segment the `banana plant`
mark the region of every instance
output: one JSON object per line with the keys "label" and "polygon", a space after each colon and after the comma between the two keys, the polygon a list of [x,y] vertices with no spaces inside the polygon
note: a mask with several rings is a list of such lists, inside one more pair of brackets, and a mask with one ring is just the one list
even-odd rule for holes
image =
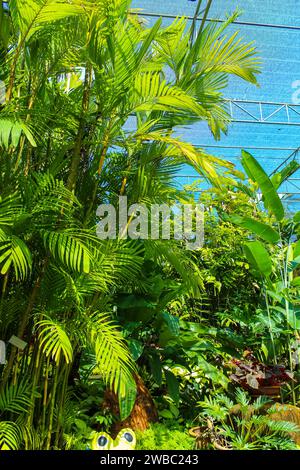
{"label": "banana plant", "polygon": [[292,162],[281,171],[270,178],[255,158],[247,152],[243,150],[241,162],[249,179],[249,185],[238,183],[238,189],[251,195],[258,205],[263,204],[265,210],[261,213],[256,212],[253,217],[234,214],[229,217],[231,222],[247,231],[248,239],[244,245],[244,252],[251,266],[262,281],[272,349],[273,360],[277,363],[280,352],[280,343],[276,340],[273,329],[274,325],[272,317],[279,313],[283,321],[286,334],[286,340],[285,349],[288,354],[289,366],[291,370],[295,369],[295,358],[293,354],[292,346],[299,336],[300,324],[299,317],[300,313],[299,304],[299,277],[296,273],[300,262],[300,244],[297,240],[300,228],[299,223],[299,212],[292,219],[286,216],[283,204],[278,193],[281,184],[293,173],[299,169],[299,164]]}

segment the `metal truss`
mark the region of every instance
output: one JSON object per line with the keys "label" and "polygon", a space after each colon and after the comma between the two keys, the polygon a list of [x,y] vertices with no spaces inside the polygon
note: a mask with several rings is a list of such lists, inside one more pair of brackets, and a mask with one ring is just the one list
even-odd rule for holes
{"label": "metal truss", "polygon": [[[300,26],[296,25],[289,25],[268,23],[264,23],[250,22],[236,20],[232,23],[234,24],[243,26],[258,27],[277,29],[282,29],[300,31]],[[131,14],[136,15],[143,17],[155,18],[176,19],[180,15],[173,14],[169,14],[154,12],[147,12],[142,10],[141,12],[132,11]],[[218,18],[206,18],[206,22],[223,23],[227,20]],[[194,17],[188,15],[184,17],[188,20],[194,20]],[[196,21],[202,21],[203,17],[200,16],[196,17]]]}
{"label": "metal truss", "polygon": [[[292,152],[287,158],[283,160],[281,164],[274,170],[273,171],[270,176],[271,176],[276,173],[285,165],[291,162],[291,161],[299,159],[299,155],[300,147],[299,147]],[[290,178],[289,181],[298,180],[300,179],[298,178]]]}
{"label": "metal truss", "polygon": [[[233,122],[240,122],[266,124],[289,125],[293,125],[300,126],[300,106],[291,104],[243,100],[226,100],[229,104],[230,114]],[[293,160],[299,161],[299,157],[300,147],[296,148],[282,147],[250,147],[210,144],[201,144],[196,146],[200,148],[225,149],[245,149],[281,151],[293,151],[286,158],[270,157],[274,160],[281,160],[281,162],[270,175],[271,176],[281,170],[282,167]],[[300,178],[291,176],[287,181],[295,190],[284,192],[280,194],[281,199],[287,203],[300,203]],[[198,175],[177,175],[176,179],[181,187],[191,184],[202,178]],[[239,110],[237,112],[246,114],[250,119],[246,119],[238,118],[235,113],[235,108]],[[281,117],[285,117],[285,120],[276,121],[272,118],[281,112]],[[294,112],[299,122],[291,122],[291,112]],[[271,112],[265,108],[270,106],[274,108]],[[202,193],[202,189],[195,189],[195,192]],[[251,112],[246,106],[251,106]]]}
{"label": "metal truss", "polygon": [[[296,183],[295,185],[294,181],[300,181],[300,178],[292,178],[288,180],[289,184],[290,184],[295,187],[298,191],[291,191],[279,193],[279,196],[282,200],[283,201],[287,203],[299,203],[300,201],[300,188]],[[179,184],[182,189],[186,186],[190,185],[196,181],[201,179],[201,175],[177,175],[176,178]],[[195,188],[192,192],[198,193],[200,194],[204,192],[204,190]]]}
{"label": "metal truss", "polygon": [[203,148],[224,149],[235,149],[240,150],[244,149],[251,150],[261,150],[282,151],[289,151],[294,152],[300,149],[293,147],[284,147],[252,146],[246,146],[238,145],[232,146],[234,145],[218,144],[200,144],[196,146],[199,148]]}
{"label": "metal truss", "polygon": [[231,116],[232,122],[247,123],[279,125],[285,125],[300,126],[300,104],[292,104],[263,101],[242,100],[234,99],[229,99],[225,101],[228,103],[230,116]]}
{"label": "metal truss", "polygon": [[[286,181],[296,189],[293,191],[288,191],[280,193],[279,195],[282,200],[288,203],[300,203],[300,177],[291,177]],[[201,175],[177,175],[176,179],[181,187],[190,185],[194,182],[201,179]],[[299,158],[300,147],[292,152],[288,157],[283,160],[281,164],[276,167],[269,176],[271,176],[280,171],[282,167],[294,160],[298,160]],[[200,189],[194,189],[194,192],[198,193],[202,193],[204,191]],[[221,148],[221,145],[216,147]],[[231,148],[236,148],[235,146]]]}

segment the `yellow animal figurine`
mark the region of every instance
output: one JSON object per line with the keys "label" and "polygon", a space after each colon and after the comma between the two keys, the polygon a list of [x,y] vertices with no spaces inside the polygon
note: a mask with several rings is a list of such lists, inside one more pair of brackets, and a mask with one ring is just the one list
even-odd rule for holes
{"label": "yellow animal figurine", "polygon": [[130,428],[125,428],[120,431],[114,441],[111,436],[105,432],[97,433],[94,437],[92,441],[92,450],[134,450],[136,445],[136,437],[134,432]]}

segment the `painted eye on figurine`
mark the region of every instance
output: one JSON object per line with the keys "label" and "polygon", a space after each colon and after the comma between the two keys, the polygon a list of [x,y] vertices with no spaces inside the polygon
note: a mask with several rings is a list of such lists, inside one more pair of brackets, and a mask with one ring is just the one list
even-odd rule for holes
{"label": "painted eye on figurine", "polygon": [[131,433],[127,432],[124,434],[124,439],[125,437],[126,441],[130,443],[133,442],[133,435]]}
{"label": "painted eye on figurine", "polygon": [[108,439],[103,435],[99,437],[97,442],[99,447],[103,447],[108,443]]}

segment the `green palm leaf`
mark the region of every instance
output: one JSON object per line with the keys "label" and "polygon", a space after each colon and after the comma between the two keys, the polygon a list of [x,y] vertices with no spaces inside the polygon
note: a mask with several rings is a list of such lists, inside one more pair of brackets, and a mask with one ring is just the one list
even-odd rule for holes
{"label": "green palm leaf", "polygon": [[98,366],[105,382],[109,385],[110,388],[116,391],[120,397],[125,397],[128,388],[132,389],[132,373],[134,369],[133,361],[129,351],[120,333],[115,324],[107,313],[96,313],[87,319],[88,338],[94,349]]}
{"label": "green palm leaf", "polygon": [[0,450],[18,450],[22,441],[22,431],[19,426],[15,423],[10,421],[0,421]]}
{"label": "green palm leaf", "polygon": [[40,30],[44,25],[73,16],[78,15],[85,14],[85,8],[90,8],[90,5],[83,1],[75,0],[71,0],[67,2],[60,0],[10,0],[10,10],[15,29],[20,29],[22,37],[22,41],[26,40],[28,41],[34,33]]}
{"label": "green palm leaf", "polygon": [[18,384],[14,384],[8,385],[0,391],[0,412],[3,413],[8,411],[12,413],[20,413],[28,411],[32,404],[31,396],[32,392],[31,387],[27,382],[20,381]]}
{"label": "green palm leaf", "polygon": [[91,255],[90,251],[86,243],[82,239],[82,234],[79,232],[75,232],[71,230],[67,230],[63,232],[59,231],[43,231],[43,238],[45,246],[51,253],[53,257],[60,260],[65,265],[75,271],[88,273],[90,271]]}
{"label": "green palm leaf", "polygon": [[1,274],[6,274],[9,270],[11,266],[13,267],[15,274],[17,280],[21,279],[25,279],[29,274],[31,270],[32,266],[32,257],[29,249],[25,242],[18,237],[14,235],[7,235],[4,231],[0,229],[0,264],[2,264]]}
{"label": "green palm leaf", "polygon": [[15,148],[18,144],[21,136],[23,133],[27,139],[33,147],[36,147],[37,145],[32,133],[29,128],[26,124],[19,120],[14,120],[7,118],[3,117],[2,118],[0,114],[0,147],[4,147],[6,149],[10,147],[10,146]]}
{"label": "green palm leaf", "polygon": [[38,321],[37,326],[38,336],[40,344],[41,349],[46,356],[51,358],[58,364],[62,358],[63,358],[68,365],[72,360],[73,354],[73,348],[69,337],[62,323],[51,319],[50,317],[46,317],[45,319]]}

